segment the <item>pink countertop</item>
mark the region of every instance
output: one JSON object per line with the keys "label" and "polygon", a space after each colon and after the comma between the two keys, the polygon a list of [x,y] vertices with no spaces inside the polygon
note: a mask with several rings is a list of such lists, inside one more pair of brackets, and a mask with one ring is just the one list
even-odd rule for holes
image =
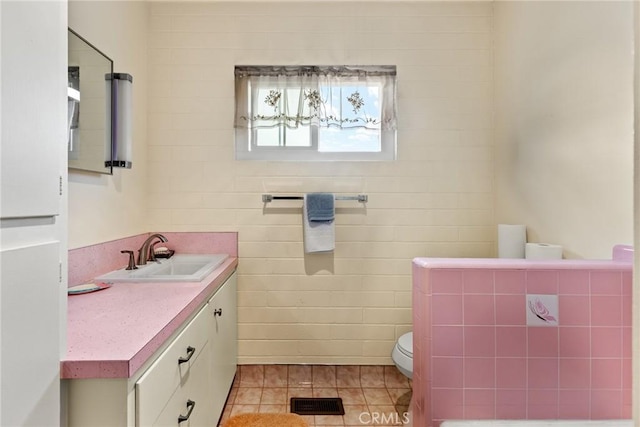
{"label": "pink countertop", "polygon": [[114,283],[110,288],[92,293],[68,296],[67,354],[61,363],[61,378],[66,379],[93,378],[130,378],[144,364],[189,317],[195,313],[235,270],[238,261],[236,257],[230,257],[201,282],[165,283]]}

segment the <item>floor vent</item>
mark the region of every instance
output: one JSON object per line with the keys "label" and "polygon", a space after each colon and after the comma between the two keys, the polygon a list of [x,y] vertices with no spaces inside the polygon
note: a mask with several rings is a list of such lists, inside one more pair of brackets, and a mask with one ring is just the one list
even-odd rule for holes
{"label": "floor vent", "polygon": [[345,413],[341,398],[297,398],[293,397],[290,402],[291,406],[291,412],[300,415],[344,415]]}

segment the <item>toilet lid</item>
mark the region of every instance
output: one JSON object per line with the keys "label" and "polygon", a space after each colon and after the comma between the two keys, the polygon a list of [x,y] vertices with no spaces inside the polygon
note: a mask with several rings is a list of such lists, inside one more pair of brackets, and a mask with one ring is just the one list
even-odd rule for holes
{"label": "toilet lid", "polygon": [[412,357],[413,355],[413,333],[409,332],[401,336],[398,340],[398,349],[407,356]]}

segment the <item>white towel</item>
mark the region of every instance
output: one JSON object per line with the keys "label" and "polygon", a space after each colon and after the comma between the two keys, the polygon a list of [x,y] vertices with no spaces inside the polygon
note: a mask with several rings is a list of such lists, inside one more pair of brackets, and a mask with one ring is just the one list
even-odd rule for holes
{"label": "white towel", "polygon": [[305,253],[324,252],[334,251],[335,247],[335,226],[334,221],[318,222],[314,221],[310,222],[308,218],[307,209],[307,198],[305,194],[303,205],[303,219],[304,247]]}

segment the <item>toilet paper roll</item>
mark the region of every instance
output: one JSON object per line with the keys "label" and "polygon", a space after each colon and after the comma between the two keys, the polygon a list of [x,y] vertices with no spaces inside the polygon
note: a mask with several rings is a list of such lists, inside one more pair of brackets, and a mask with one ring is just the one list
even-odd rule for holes
{"label": "toilet paper roll", "polygon": [[498,258],[525,258],[526,226],[524,225],[498,224]]}
{"label": "toilet paper roll", "polygon": [[543,243],[526,243],[525,250],[525,258],[534,260],[547,259],[562,259],[562,255],[563,251],[562,246],[558,245],[549,244]]}

